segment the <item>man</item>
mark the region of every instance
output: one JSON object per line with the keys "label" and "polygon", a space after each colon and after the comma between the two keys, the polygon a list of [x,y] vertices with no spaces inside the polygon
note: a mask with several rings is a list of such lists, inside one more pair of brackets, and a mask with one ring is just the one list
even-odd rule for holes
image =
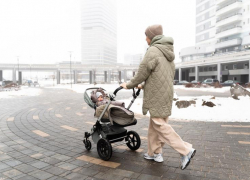
{"label": "man", "polygon": [[185,169],[189,164],[191,159],[195,154],[196,150],[192,148],[191,144],[184,142],[168,123],[168,118],[171,114],[173,97],[173,82],[175,71],[175,66],[174,62],[175,56],[173,50],[173,39],[170,37],[164,37],[161,25],[154,25],[148,27],[145,32],[146,36],[146,40],[149,46],[143,60],[140,64],[137,74],[131,80],[129,83],[122,83],[121,86],[125,89],[130,89],[136,87],[144,89],[143,104],[143,113],[145,116],[149,110],[150,116],[150,120],[148,132],[148,151],[144,154],[144,158],[156,161],[157,162],[163,162],[162,151],[162,146],[166,143],[174,149],[179,152],[182,157],[181,162],[181,169]]}

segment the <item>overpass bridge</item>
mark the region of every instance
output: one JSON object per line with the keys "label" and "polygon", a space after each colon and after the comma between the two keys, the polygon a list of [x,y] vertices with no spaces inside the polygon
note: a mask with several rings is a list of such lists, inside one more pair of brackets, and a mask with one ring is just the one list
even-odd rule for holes
{"label": "overpass bridge", "polygon": [[[14,83],[18,82],[18,84],[22,84],[22,72],[29,71],[29,72],[34,71],[55,72],[56,74],[57,84],[60,84],[61,74],[63,72],[69,72],[70,75],[73,75],[74,83],[77,83],[77,78],[79,74],[84,74],[89,76],[89,81],[91,84],[95,82],[96,82],[96,76],[101,74],[104,78],[104,82],[109,83],[111,82],[111,77],[114,72],[118,75],[119,82],[122,78],[125,81],[127,81],[127,73],[132,71],[134,76],[136,74],[134,73],[138,70],[138,66],[120,65],[91,65],[77,64],[71,63],[71,65],[69,64],[0,64],[0,81],[4,80],[3,79],[3,70],[11,70],[13,75],[12,76],[12,80]],[[16,78],[16,74],[18,71],[18,81]]]}

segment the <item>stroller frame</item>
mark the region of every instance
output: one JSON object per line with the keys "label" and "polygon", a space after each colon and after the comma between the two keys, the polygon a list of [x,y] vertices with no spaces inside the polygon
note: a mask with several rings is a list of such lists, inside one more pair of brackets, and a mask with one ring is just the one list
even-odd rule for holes
{"label": "stroller frame", "polygon": [[[112,148],[111,143],[119,142],[125,140],[126,145],[132,150],[136,150],[140,147],[141,143],[140,136],[134,131],[128,131],[123,127],[134,125],[138,122],[135,118],[133,123],[126,125],[120,125],[113,122],[113,126],[108,119],[102,119],[103,116],[106,111],[111,103],[111,101],[115,101],[115,98],[118,91],[122,89],[122,87],[118,87],[114,92],[113,95],[109,95],[110,100],[93,126],[90,133],[85,131],[84,136],[83,142],[85,146],[85,147],[88,151],[90,150],[92,146],[90,141],[89,138],[91,136],[93,141],[97,144],[97,148],[98,154],[101,159],[106,161],[110,159],[112,155]],[[92,101],[87,92],[87,91],[101,89],[102,91],[106,90],[102,88],[98,88],[94,87],[96,88],[89,88],[85,90],[84,97],[85,102],[92,108],[96,110],[96,106]],[[134,88],[133,90],[133,100],[132,98],[130,105],[125,109],[129,110],[135,100],[140,93],[140,89],[139,88],[135,94],[135,92]]]}

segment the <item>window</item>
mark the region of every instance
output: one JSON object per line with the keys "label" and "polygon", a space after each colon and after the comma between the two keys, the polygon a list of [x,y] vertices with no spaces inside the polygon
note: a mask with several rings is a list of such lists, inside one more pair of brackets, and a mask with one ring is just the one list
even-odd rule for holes
{"label": "window", "polygon": [[234,64],[233,67],[233,69],[237,69],[237,64]]}
{"label": "window", "polygon": [[233,80],[236,81],[237,79],[237,77],[233,77]]}
{"label": "window", "polygon": [[200,37],[200,41],[204,40],[205,38],[205,36],[203,35],[201,36]]}
{"label": "window", "polygon": [[201,18],[201,21],[205,20],[205,16],[204,14]]}
{"label": "window", "polygon": [[248,64],[244,64],[244,69],[249,69],[249,65]]}
{"label": "window", "polygon": [[228,66],[226,66],[228,65],[224,66],[224,70],[228,70]]}
{"label": "window", "polygon": [[207,67],[204,67],[204,72],[207,72]]}
{"label": "window", "polygon": [[200,8],[200,12],[204,10],[205,9],[205,5],[204,5]]}
{"label": "window", "polygon": [[204,30],[205,29],[205,25],[201,25],[200,27],[200,31]]}

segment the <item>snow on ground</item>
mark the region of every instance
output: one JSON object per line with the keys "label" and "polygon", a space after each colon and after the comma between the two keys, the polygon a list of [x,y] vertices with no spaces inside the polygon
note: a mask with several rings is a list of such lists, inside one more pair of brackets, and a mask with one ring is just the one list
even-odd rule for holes
{"label": "snow on ground", "polygon": [[22,86],[21,89],[17,90],[13,89],[2,91],[0,93],[0,99],[7,98],[13,98],[19,96],[37,96],[41,94],[42,90],[39,88],[30,88],[26,86]]}
{"label": "snow on ground", "polygon": [[[191,100],[196,99],[196,105],[192,105],[186,108],[178,109],[176,105],[175,106],[176,101],[173,101],[172,114],[170,117],[172,119],[181,120],[204,121],[209,121],[244,122],[250,122],[250,116],[249,112],[250,102],[250,97],[240,97],[240,100],[235,100],[229,96],[229,98],[217,97],[215,99],[211,99],[212,96],[196,96],[198,97],[182,96],[178,97],[175,93],[175,97],[179,98],[179,100]],[[61,85],[57,85],[48,87],[41,85],[41,87],[48,88],[55,88],[68,89],[74,91],[78,93],[83,93],[87,88],[94,87],[101,87],[105,89],[108,93],[112,93],[115,89],[119,87],[119,84],[99,84],[95,85],[85,84],[72,84],[72,89],[70,84]],[[35,87],[36,88],[22,86],[21,90],[15,91],[16,90],[8,91],[4,91],[0,92],[0,98],[12,98],[16,96],[37,96],[42,93],[42,89]],[[184,89],[188,91],[194,90],[195,91],[218,92],[229,91],[228,87],[224,88],[186,88]],[[142,98],[137,98],[131,108],[132,111],[138,114],[142,114]],[[202,100],[208,101],[212,101],[216,106],[212,107],[202,106]],[[130,104],[132,97],[130,99],[120,100],[126,103],[126,107]],[[175,88],[179,88],[184,88],[183,86],[175,86]],[[127,90],[121,90],[121,92]],[[149,113],[146,115],[149,116]]]}
{"label": "snow on ground", "polygon": [[[175,105],[175,101],[173,101],[172,114],[170,117],[172,119],[182,120],[203,121],[211,121],[244,122],[250,122],[250,116],[249,111],[250,103],[250,99],[248,96],[244,97],[240,97],[240,100],[235,100],[231,97],[227,98],[219,97],[221,98],[209,99],[213,96],[200,96],[194,97],[186,96],[188,97],[183,96],[179,97],[175,93],[175,97],[181,100],[189,100],[196,99],[196,105],[192,105],[187,108],[178,109]],[[72,84],[72,90],[78,93],[83,93],[87,88],[94,87],[101,87],[105,89],[109,93],[111,93],[120,86],[117,84],[99,84],[95,85],[85,84]],[[174,86],[174,89],[184,89],[188,91],[216,92],[220,92],[221,93],[229,91],[230,87],[216,88],[212,87],[206,88],[186,88],[183,86]],[[131,108],[132,111],[138,114],[142,114],[142,98],[137,98]],[[212,101],[216,106],[212,107],[202,106],[202,100],[208,101]],[[67,85],[59,85],[53,88],[62,88],[71,89],[71,87],[68,83]],[[126,103],[126,108],[130,104],[132,97],[129,99],[119,100]],[[120,91],[126,91],[125,89]],[[146,115],[149,116],[149,113]]]}
{"label": "snow on ground", "polygon": [[230,86],[219,88],[210,87],[202,88],[187,88],[183,85],[175,85],[174,88],[174,90],[182,89],[186,91],[197,91],[201,92],[199,91],[206,92],[217,92],[224,93],[229,91],[230,90]]}
{"label": "snow on ground", "polygon": [[[56,86],[46,87],[47,88],[54,88],[67,89],[72,90],[78,93],[84,93],[87,88],[91,88],[95,87],[98,88],[100,87],[104,89],[110,94],[112,94],[119,86],[118,82],[117,84],[96,84],[96,85],[85,83],[87,84],[72,84],[72,89],[70,84],[61,84]],[[122,90],[120,91],[125,91],[123,90]]]}
{"label": "snow on ground", "polygon": [[[212,96],[202,96],[193,98],[189,97],[182,97],[178,100],[191,100],[196,99],[196,105],[192,105],[186,108],[179,109],[175,104],[177,102],[173,100],[172,114],[169,119],[184,120],[198,121],[227,122],[250,122],[250,116],[249,112],[250,102],[250,97],[246,96],[247,97],[240,97],[240,100],[235,100],[232,98],[219,98],[211,99]],[[134,113],[142,114],[142,99],[138,98],[132,106],[131,109]],[[213,102],[216,106],[212,107],[202,106],[202,100],[209,101]],[[131,100],[120,100],[125,102],[126,107],[128,106]],[[149,113],[146,115],[149,116]]]}

